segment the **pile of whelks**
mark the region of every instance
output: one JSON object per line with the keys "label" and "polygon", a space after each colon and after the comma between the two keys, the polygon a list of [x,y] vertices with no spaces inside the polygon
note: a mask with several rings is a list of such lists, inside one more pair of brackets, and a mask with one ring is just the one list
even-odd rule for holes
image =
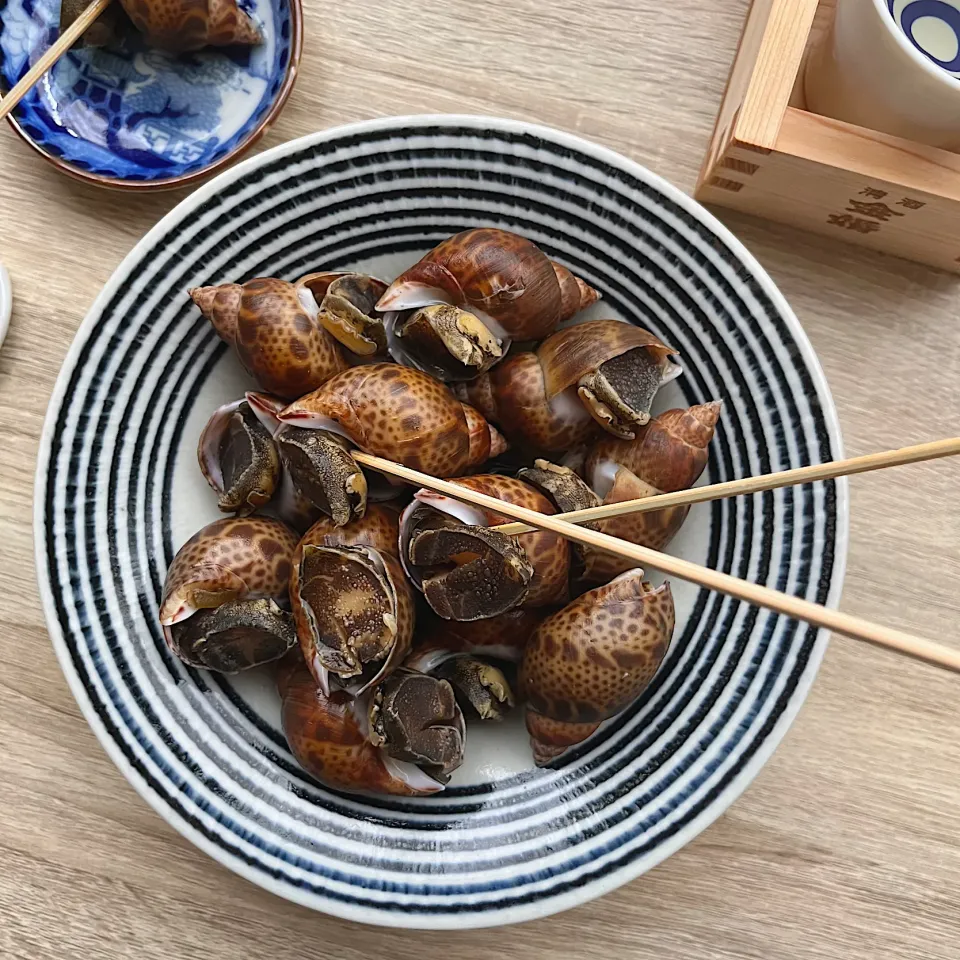
{"label": "pile of whelks", "polygon": [[[363,451],[546,515],[687,488],[700,477],[720,410],[719,401],[651,416],[650,406],[660,385],[679,371],[674,350],[649,333],[619,320],[590,320],[560,327],[599,295],[527,240],[497,229],[474,229],[446,240],[391,284],[355,273],[317,273],[293,283],[270,278],[191,290],[191,296],[261,389],[215,411],[199,439],[199,464],[227,517],[206,526],[182,547],[171,565],[161,600],[160,619],[171,650],[191,666],[232,673],[277,660],[283,724],[292,752],[307,771],[333,789],[415,795],[439,791],[463,759],[466,721],[497,721],[514,703],[514,686],[524,705],[535,761],[542,765],[589,737],[603,721],[625,709],[648,685],[667,651],[675,624],[670,584],[654,587],[623,559],[576,545],[546,530],[508,536],[491,529],[505,519],[422,488],[417,491],[358,466],[353,451]],[[660,550],[676,534],[687,513],[683,507],[598,521],[598,529]]]}

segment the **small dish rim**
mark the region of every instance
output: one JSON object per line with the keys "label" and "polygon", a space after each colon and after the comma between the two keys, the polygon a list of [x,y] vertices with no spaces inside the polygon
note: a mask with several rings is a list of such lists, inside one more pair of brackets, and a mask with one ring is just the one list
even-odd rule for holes
{"label": "small dish rim", "polygon": [[[191,173],[150,181],[115,178],[83,170],[46,150],[29,136],[18,121],[16,107],[7,117],[8,123],[25,143],[58,171],[77,181],[119,191],[140,192],[174,190],[195,184],[199,180],[214,176],[243,155],[259,141],[275,122],[290,96],[298,76],[303,44],[303,19],[302,0],[289,0],[291,13],[291,44],[290,57],[281,87],[266,115],[248,136],[223,157],[211,164]],[[7,93],[6,84],[0,81],[0,93]]]}

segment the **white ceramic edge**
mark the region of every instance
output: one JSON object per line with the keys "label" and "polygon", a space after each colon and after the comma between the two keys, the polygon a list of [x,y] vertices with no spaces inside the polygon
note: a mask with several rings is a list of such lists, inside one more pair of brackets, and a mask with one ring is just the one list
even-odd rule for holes
{"label": "white ceramic edge", "polygon": [[12,312],[12,286],[9,274],[7,270],[1,262],[0,265],[0,346],[4,341],[8,330]]}
{"label": "white ceramic edge", "polygon": [[898,44],[929,76],[943,83],[956,92],[960,92],[960,80],[953,76],[935,63],[917,49],[910,41],[905,32],[896,21],[886,5],[886,0],[873,0],[873,6]]}
{"label": "white ceramic edge", "polygon": [[[424,114],[374,119],[342,125],[292,140],[245,160],[200,186],[165,215],[133,248],[114,271],[84,319],[65,358],[50,400],[42,431],[35,478],[34,505],[35,559],[41,600],[53,646],[74,698],[105,751],[141,796],[174,829],[222,865],[278,896],[342,919],[371,924],[412,929],[459,929],[489,927],[531,920],[557,913],[604,895],[652,869],[714,822],[743,792],[779,744],[805,700],[826,648],[829,632],[821,629],[808,663],[788,706],[763,744],[710,807],[647,857],[576,890],[545,900],[484,915],[473,914],[468,921],[457,914],[428,916],[380,911],[328,901],[319,906],[316,896],[276,880],[231,856],[173,813],[133,768],[100,721],[71,662],[54,604],[45,559],[46,525],[43,494],[48,470],[56,411],[63,400],[70,375],[104,305],[113,294],[121,272],[136,261],[185,211],[195,208],[220,189],[258,167],[324,140],[408,124],[442,126],[470,125],[538,136],[594,157],[616,167],[622,167],[653,186],[715,232],[749,268],[781,314],[811,370],[836,457],[843,457],[842,439],[836,409],[822,368],[804,329],[779,290],[747,248],[709,211],[658,175],[623,155],[568,133],[537,124],[477,115]],[[837,480],[837,549],[827,606],[838,607],[845,573],[849,531],[847,481]]]}

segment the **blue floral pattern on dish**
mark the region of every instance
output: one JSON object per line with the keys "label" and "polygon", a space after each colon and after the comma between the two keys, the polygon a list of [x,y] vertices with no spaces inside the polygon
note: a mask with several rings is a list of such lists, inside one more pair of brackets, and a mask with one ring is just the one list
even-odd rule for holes
{"label": "blue floral pattern on dish", "polygon": [[[118,44],[102,49],[79,48],[67,53],[21,103],[14,115],[20,130],[43,151],[83,173],[120,181],[156,182],[174,180],[200,172],[238,150],[261,126],[280,94],[290,65],[294,42],[290,0],[250,0],[241,4],[263,28],[264,42],[253,48],[228,48],[176,55],[149,48],[131,26]],[[59,14],[59,0],[9,0],[0,9],[0,79],[4,88],[12,86],[56,37]]]}

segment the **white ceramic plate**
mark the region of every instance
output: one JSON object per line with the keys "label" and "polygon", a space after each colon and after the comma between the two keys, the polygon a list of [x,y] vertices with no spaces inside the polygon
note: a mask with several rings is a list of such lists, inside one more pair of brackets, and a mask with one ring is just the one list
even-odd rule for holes
{"label": "white ceramic plate", "polygon": [[[662,392],[659,407],[726,399],[706,482],[801,466],[841,455],[841,441],[831,397],[809,342],[779,292],[747,251],[701,207],[635,163],[569,135],[519,123],[467,116],[384,119],[336,129],[278,147],[219,176],[176,207],[129,254],[94,305],[65,362],[46,422],[36,479],[36,535],[39,576],[52,638],[72,690],[105,748],[142,795],[179,831],[228,867],[282,896],[342,917],[388,925],[461,928],[524,920],[571,907],[641,874],[690,840],[733,802],[779,742],[807,694],[827,640],[815,629],[677,582],[678,628],[658,677],[638,702],[552,768],[534,769],[519,717],[500,729],[470,730],[467,761],[445,793],[419,800],[336,795],[302,774],[285,746],[269,672],[227,679],[187,668],[168,653],[156,623],[158,593],[175,548],[218,511],[195,466],[196,438],[211,409],[243,391],[246,377],[186,296],[187,287],[270,274],[292,279],[311,270],[359,267],[389,278],[445,236],[473,225],[497,225],[527,235],[604,293],[594,312],[639,322],[682,350],[686,373]],[[695,507],[671,550],[696,561],[833,606],[839,597],[847,538],[846,488],[830,482]]]}
{"label": "white ceramic plate", "polygon": [[12,310],[12,288],[9,273],[1,262],[0,264],[0,345],[2,345],[8,331]]}

